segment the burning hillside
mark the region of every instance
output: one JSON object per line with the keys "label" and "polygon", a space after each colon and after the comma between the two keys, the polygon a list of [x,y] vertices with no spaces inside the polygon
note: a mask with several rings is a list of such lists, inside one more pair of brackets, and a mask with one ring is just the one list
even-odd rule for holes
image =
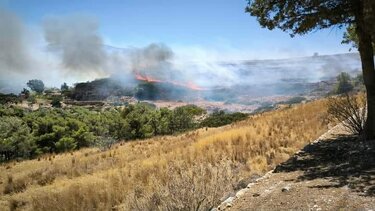
{"label": "burning hillside", "polygon": [[197,85],[192,82],[184,83],[176,81],[170,80],[162,80],[151,77],[152,76],[143,75],[137,72],[135,72],[135,76],[136,80],[137,80],[149,83],[159,83],[170,84],[176,86],[198,91],[207,90]]}
{"label": "burning hillside", "polygon": [[[212,104],[208,102],[221,102],[219,108],[224,108],[230,110],[251,110],[255,107],[275,104],[281,99],[285,101],[285,97],[302,96],[312,97],[324,94],[320,90],[327,92],[330,88],[324,88],[325,84],[317,85],[320,81],[332,81],[339,72],[348,72],[353,76],[358,73],[358,55],[352,54],[312,57],[295,59],[250,61],[220,64],[219,66],[227,68],[221,79],[216,77],[221,72],[220,68],[217,75],[202,76],[196,70],[194,65],[190,67],[190,73],[185,73],[173,68],[169,60],[171,56],[167,49],[156,46],[151,46],[138,53],[131,66],[130,74],[126,75],[125,79],[115,76],[105,79],[101,79],[90,82],[78,83],[70,95],[75,100],[85,101],[96,100],[104,100],[112,96],[119,97],[126,96],[133,97],[138,100],[160,101],[171,102],[172,107],[174,102],[181,101],[189,103],[195,103],[199,102],[210,110],[218,104]],[[333,66],[329,65],[340,61],[347,65]],[[219,84],[210,81],[208,77],[212,77],[211,81],[223,81]],[[245,108],[233,105],[239,105],[250,106]],[[233,76],[226,77],[225,73],[229,73]],[[188,75],[195,73],[195,78]],[[231,81],[237,78],[237,82]],[[205,80],[200,80],[205,77]]]}

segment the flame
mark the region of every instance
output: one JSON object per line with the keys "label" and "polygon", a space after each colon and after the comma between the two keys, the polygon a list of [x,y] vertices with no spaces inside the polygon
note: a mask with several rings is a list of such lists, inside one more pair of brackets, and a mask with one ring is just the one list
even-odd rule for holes
{"label": "flame", "polygon": [[143,75],[137,72],[135,72],[135,77],[137,80],[144,81],[152,83],[167,83],[172,84],[176,86],[184,87],[189,89],[198,91],[207,90],[203,88],[193,83],[194,82],[183,83],[175,81],[160,80],[152,77],[151,76]]}
{"label": "flame", "polygon": [[147,76],[144,76],[138,73],[136,73],[135,76],[137,80],[138,80],[154,83],[161,83],[164,81],[156,79],[155,79],[151,77]]}

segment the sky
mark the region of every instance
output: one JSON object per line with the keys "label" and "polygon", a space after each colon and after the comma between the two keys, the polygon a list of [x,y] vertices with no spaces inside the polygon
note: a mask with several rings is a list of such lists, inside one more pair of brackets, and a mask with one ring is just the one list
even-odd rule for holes
{"label": "sky", "polygon": [[316,52],[321,55],[328,54],[347,53],[350,46],[341,44],[343,30],[337,28],[314,32],[307,35],[292,38],[286,33],[279,30],[271,31],[261,28],[256,19],[245,12],[247,0],[120,0],[14,0],[0,0],[0,7],[14,13],[27,25],[37,30],[48,17],[76,15],[83,15],[95,19],[99,24],[99,32],[104,44],[123,48],[147,46],[151,43],[162,43],[172,48],[176,53],[182,57],[192,54],[201,55],[229,60],[288,58],[292,57],[311,56]]}

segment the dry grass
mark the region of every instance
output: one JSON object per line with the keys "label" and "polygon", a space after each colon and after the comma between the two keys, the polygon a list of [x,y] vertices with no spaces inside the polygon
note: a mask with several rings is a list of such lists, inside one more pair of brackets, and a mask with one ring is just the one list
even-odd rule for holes
{"label": "dry grass", "polygon": [[236,188],[238,181],[248,178],[253,174],[261,174],[288,158],[292,154],[327,130],[325,101],[321,100],[254,116],[244,121],[220,128],[202,129],[176,136],[158,137],[144,141],[139,141],[117,144],[107,151],[101,151],[97,149],[85,149],[73,153],[47,156],[34,160],[10,163],[0,166],[0,210],[108,210],[112,209],[127,210],[205,210],[215,206],[226,194]]}

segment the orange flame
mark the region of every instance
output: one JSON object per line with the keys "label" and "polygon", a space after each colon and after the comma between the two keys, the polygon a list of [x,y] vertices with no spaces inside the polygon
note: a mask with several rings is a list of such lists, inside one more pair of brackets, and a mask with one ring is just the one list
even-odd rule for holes
{"label": "orange flame", "polygon": [[191,82],[185,83],[183,83],[175,81],[160,80],[149,76],[143,75],[137,72],[135,73],[135,77],[137,80],[144,81],[152,83],[169,83],[178,86],[187,88],[193,90],[200,91],[205,90],[207,90]]}

